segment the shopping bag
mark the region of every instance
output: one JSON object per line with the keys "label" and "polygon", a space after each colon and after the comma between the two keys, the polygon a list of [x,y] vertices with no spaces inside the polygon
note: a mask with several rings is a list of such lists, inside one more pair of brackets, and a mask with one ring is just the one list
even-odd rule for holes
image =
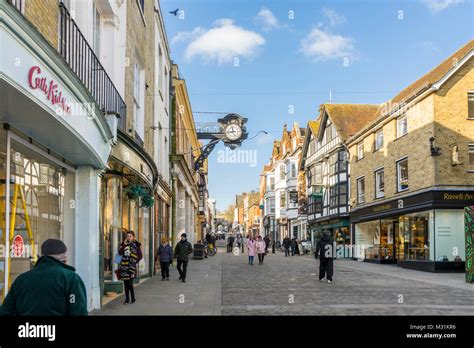
{"label": "shopping bag", "polygon": [[114,259],[114,262],[112,263],[116,264],[120,264],[121,262],[122,256],[118,254],[117,253]]}

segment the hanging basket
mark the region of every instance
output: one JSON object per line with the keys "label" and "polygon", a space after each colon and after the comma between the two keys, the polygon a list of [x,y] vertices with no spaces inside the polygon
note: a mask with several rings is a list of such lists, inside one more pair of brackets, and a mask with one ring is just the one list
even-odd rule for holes
{"label": "hanging basket", "polygon": [[140,197],[143,197],[146,193],[146,192],[140,185],[132,184],[128,186],[124,191],[129,200],[136,200]]}
{"label": "hanging basket", "polygon": [[151,208],[154,204],[154,197],[150,195],[144,195],[141,200],[141,205],[142,207]]}

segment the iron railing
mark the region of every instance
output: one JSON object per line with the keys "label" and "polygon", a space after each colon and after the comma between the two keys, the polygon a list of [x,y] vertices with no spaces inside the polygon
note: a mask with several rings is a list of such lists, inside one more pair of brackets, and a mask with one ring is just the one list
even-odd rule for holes
{"label": "iron railing", "polygon": [[126,132],[126,105],[100,61],[66,8],[62,2],[60,2],[59,45],[59,52],[72,70],[83,83],[97,103],[102,112],[109,114],[115,114],[119,116],[118,127]]}

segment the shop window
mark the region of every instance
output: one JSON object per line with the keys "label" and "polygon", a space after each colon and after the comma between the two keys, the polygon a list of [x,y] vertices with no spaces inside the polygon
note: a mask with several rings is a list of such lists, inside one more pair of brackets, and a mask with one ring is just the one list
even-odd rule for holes
{"label": "shop window", "polygon": [[468,150],[469,154],[469,166],[468,170],[471,172],[474,172],[474,144],[469,144]]}
{"label": "shop window", "polygon": [[362,142],[357,145],[357,156],[358,160],[361,160],[364,156],[364,146],[363,142]]}
{"label": "shop window", "polygon": [[365,203],[365,177],[362,177],[357,179],[357,200],[359,204],[364,203]]}
{"label": "shop window", "polygon": [[397,119],[397,138],[398,138],[407,134],[407,125],[408,127],[407,121],[407,117],[406,115]]}
{"label": "shop window", "polygon": [[435,224],[434,222],[435,229],[435,261],[442,262],[466,261],[466,255],[464,228],[464,213],[462,209],[458,210],[435,210]]}
{"label": "shop window", "polygon": [[474,120],[474,92],[468,92],[468,119],[473,120]]}
{"label": "shop window", "polygon": [[296,178],[296,165],[295,163],[291,163],[291,176],[292,178]]}
{"label": "shop window", "polygon": [[376,184],[375,190],[376,194],[376,198],[380,198],[384,197],[384,169],[380,169],[375,172],[375,186]]}
{"label": "shop window", "polygon": [[383,140],[383,130],[381,130],[376,133],[375,134],[375,142],[374,146],[375,152],[383,147],[384,138]]}
{"label": "shop window", "polygon": [[406,260],[430,260],[430,229],[432,229],[432,225],[429,221],[431,212],[423,212],[421,213],[408,214],[399,218],[399,229],[398,233],[401,235],[397,239],[397,249],[399,249],[398,255],[403,249],[403,258]]}
{"label": "shop window", "polygon": [[408,190],[409,186],[408,175],[408,159],[406,158],[397,162],[397,186],[398,192]]}

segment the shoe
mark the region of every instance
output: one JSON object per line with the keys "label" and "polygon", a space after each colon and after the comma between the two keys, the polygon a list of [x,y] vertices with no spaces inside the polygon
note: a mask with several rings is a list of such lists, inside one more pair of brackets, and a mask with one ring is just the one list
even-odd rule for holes
{"label": "shoe", "polygon": [[171,279],[167,278],[166,277],[166,281],[169,281]]}
{"label": "shoe", "polygon": [[127,305],[129,304],[129,300],[127,300],[122,304]]}
{"label": "shoe", "polygon": [[132,304],[136,302],[136,300],[134,298],[131,302]]}
{"label": "shoe", "polygon": [[185,281],[186,283],[185,279],[182,279],[183,284]]}
{"label": "shoe", "polygon": [[326,282],[331,283],[332,283],[332,280],[329,280]]}
{"label": "shoe", "polygon": [[322,279],[318,279],[322,282],[326,281],[324,279],[324,278]]}
{"label": "shoe", "polygon": [[166,278],[161,278],[161,281],[164,281],[165,279]]}
{"label": "shoe", "polygon": [[182,280],[182,277],[180,275],[179,280]]}

